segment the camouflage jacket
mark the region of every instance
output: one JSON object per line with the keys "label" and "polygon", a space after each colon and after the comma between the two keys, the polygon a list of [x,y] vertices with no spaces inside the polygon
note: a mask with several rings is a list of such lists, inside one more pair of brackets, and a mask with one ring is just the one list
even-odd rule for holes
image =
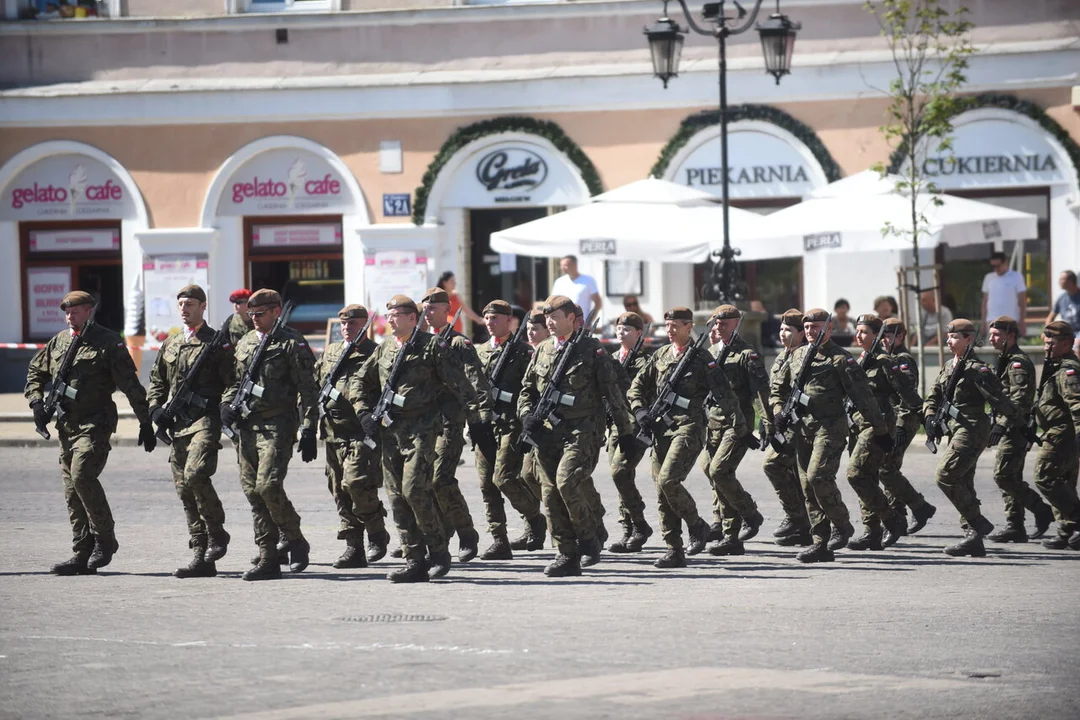
{"label": "camouflage jacket", "polygon": [[[86,335],[76,354],[66,381],[76,393],[76,397],[60,399],[66,416],[55,421],[58,431],[68,438],[98,430],[113,434],[117,425],[117,409],[112,397],[117,388],[126,395],[134,412],[141,423],[149,422],[149,412],[145,389],[138,380],[136,369],[124,342],[118,334],[95,323]],[[52,338],[30,361],[24,395],[31,403],[43,399],[47,388],[58,369],[64,354],[73,339],[70,330],[64,330]]]}
{"label": "camouflage jacket", "polygon": [[791,361],[794,350],[784,347],[774,361],[770,371],[770,384],[769,401],[774,417],[781,412],[789,394],[797,368],[791,367]]}
{"label": "camouflage jacket", "polygon": [[[240,426],[284,416],[296,419],[299,405],[299,418],[303,429],[315,431],[318,419],[317,400],[319,389],[315,382],[314,373],[315,358],[303,335],[291,328],[285,326],[267,344],[261,364],[253,379],[263,390],[262,398],[252,395],[250,402],[251,413],[246,420],[241,421]],[[260,334],[254,329],[244,336],[234,349],[236,381],[223,395],[222,402],[231,402],[260,342]]]}
{"label": "camouflage jacket", "polygon": [[[918,363],[905,346],[899,346],[893,348],[889,357],[891,361],[908,379],[912,387],[918,392],[920,388]],[[909,432],[913,432],[922,425],[923,420],[921,412],[922,403],[915,407],[909,407],[894,395],[893,406],[896,416],[896,423],[898,427],[902,427]]]}
{"label": "camouflage jacket", "polygon": [[1037,379],[1034,364],[1018,346],[1014,345],[1005,352],[1000,355],[997,361],[996,374],[1001,383],[1003,392],[1016,408],[1023,419],[1020,425],[1014,427],[1023,427],[1030,415],[1034,405]]}
{"label": "camouflage jacket", "polygon": [[1036,414],[1039,423],[1048,436],[1055,437],[1070,438],[1080,434],[1080,360],[1071,352],[1064,357],[1055,361],[1051,371],[1053,375],[1043,386],[1036,400]]}
{"label": "camouflage jacket", "polygon": [[[828,422],[846,417],[845,401],[849,396],[865,422],[874,428],[876,433],[884,433],[889,429],[871,389],[866,374],[850,354],[830,339],[824,342],[810,362],[810,367],[803,392],[809,397],[807,409],[810,415],[819,422]],[[785,392],[789,392],[801,365],[810,349],[808,344],[794,350],[791,357],[792,371]]]}
{"label": "camouflage jacket", "polygon": [[253,330],[253,325],[248,322],[244,315],[238,313],[234,313],[231,318],[229,329],[230,343],[233,348],[237,346],[242,338],[250,331]]}
{"label": "camouflage jacket", "polygon": [[[173,436],[186,436],[205,429],[215,433],[220,432],[220,418],[219,407],[224,390],[235,383],[233,349],[227,337],[224,344],[217,346],[203,362],[197,375],[188,386],[193,393],[191,403],[174,417]],[[164,406],[179,387],[191,367],[215,336],[215,331],[204,323],[190,340],[185,340],[183,331],[170,335],[162,345],[151,372],[148,400],[151,409]]]}
{"label": "camouflage jacket", "polygon": [[[669,415],[676,423],[676,427],[701,424],[704,419],[704,410],[707,397],[712,398],[739,434],[745,434],[747,427],[746,421],[740,409],[738,400],[731,387],[726,375],[707,350],[699,353],[682,377],[674,385],[674,390],[680,397],[689,401],[686,408],[673,407]],[[681,357],[676,357],[673,344],[667,344],[658,349],[651,357],[645,368],[641,370],[635,378],[628,394],[631,408],[634,412],[651,407],[661,387],[678,363]]]}
{"label": "camouflage jacket", "polygon": [[[511,335],[495,346],[491,340],[474,347],[484,375],[488,379],[492,397],[493,409],[496,414],[496,424],[502,432],[511,432],[518,430],[520,425],[515,414],[517,400],[525,373],[534,353],[533,348],[524,342],[510,345]],[[491,376],[500,359],[506,351],[512,353],[504,366],[497,389],[493,382]]]}
{"label": "camouflage jacket", "polygon": [[[738,336],[733,343],[730,351],[723,365],[723,370],[738,401],[740,411],[746,421],[752,422],[754,418],[754,400],[759,402],[766,422],[771,423],[772,410],[769,401],[769,381],[761,354],[742,338]],[[717,425],[727,427],[734,424],[732,414],[723,410],[723,405],[710,397],[706,404],[711,427]],[[723,348],[718,344],[709,349],[715,358],[719,358]]]}
{"label": "camouflage jacket", "polygon": [[[348,442],[362,439],[364,434],[355,411],[354,404],[359,398],[359,385],[352,382],[352,378],[358,374],[365,361],[371,356],[377,347],[375,343],[368,338],[364,338],[357,344],[352,353],[343,364],[333,385],[338,394],[337,398],[331,397],[326,400],[325,414],[320,420],[320,430],[327,442]],[[349,344],[343,340],[332,344],[325,349],[315,366],[315,378],[321,394],[322,388]]]}
{"label": "camouflage jacket", "polygon": [[[872,392],[876,398],[880,409],[887,422],[891,423],[895,421],[894,401],[905,408],[916,411],[921,408],[923,400],[911,382],[910,377],[901,370],[898,364],[894,363],[891,356],[884,352],[879,352],[871,361],[864,361],[865,350],[860,356]],[[860,412],[855,412],[855,420],[857,427],[863,427],[867,424]]]}
{"label": "camouflage jacket", "polygon": [[446,341],[452,354],[456,355],[467,379],[467,385],[464,392],[459,395],[442,394],[441,401],[443,417],[451,424],[463,425],[466,421],[466,416],[479,416],[484,422],[490,422],[493,418],[493,409],[490,385],[472,342],[462,334],[454,330]]}
{"label": "camouflage jacket", "polygon": [[[956,386],[951,402],[967,423],[973,424],[989,421],[984,408],[988,402],[994,411],[1003,415],[1009,424],[1024,422],[1024,418],[1009,399],[1005,396],[1000,382],[989,366],[973,358],[964,368],[963,373]],[[957,357],[952,357],[945,363],[923,405],[923,415],[927,418],[936,412],[944,397],[945,390],[957,361]]]}

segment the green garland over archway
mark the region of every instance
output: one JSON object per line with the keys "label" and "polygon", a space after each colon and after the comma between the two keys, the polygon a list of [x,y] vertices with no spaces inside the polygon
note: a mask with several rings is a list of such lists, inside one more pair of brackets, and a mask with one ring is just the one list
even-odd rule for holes
{"label": "green garland over archway", "polygon": [[422,179],[422,184],[416,189],[413,211],[413,222],[417,225],[423,224],[430,191],[438,176],[446,164],[457,152],[470,143],[489,135],[512,132],[519,132],[538,136],[548,140],[577,167],[591,195],[603,193],[603,186],[594,165],[578,144],[571,139],[557,123],[524,116],[504,116],[474,123],[457,129],[444,143],[428,167]]}
{"label": "green garland over archway", "polygon": [[[840,168],[815,132],[808,126],[782,110],[767,105],[743,104],[728,108],[728,123],[744,120],[757,120],[771,123],[789,132],[806,145],[821,166],[828,181],[833,182],[841,178]],[[684,119],[679,129],[663,148],[656,163],[650,171],[651,176],[661,178],[667,170],[672,159],[699,131],[720,123],[720,114],[718,109],[699,112]]]}
{"label": "green garland over archway", "polygon": [[[1062,145],[1073,164],[1080,183],[1080,147],[1067,131],[1036,104],[1030,101],[1020,99],[1011,95],[991,93],[968,97],[962,100],[955,116],[968,111],[981,108],[999,108],[1019,113],[1033,120]],[[907,150],[907,140],[905,139],[890,156],[888,171],[892,173],[898,173],[903,163]]]}

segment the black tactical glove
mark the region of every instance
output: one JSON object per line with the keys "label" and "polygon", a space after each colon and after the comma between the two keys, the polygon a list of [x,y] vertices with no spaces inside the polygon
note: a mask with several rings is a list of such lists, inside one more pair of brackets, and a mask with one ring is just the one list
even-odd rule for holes
{"label": "black tactical glove", "polygon": [[757,437],[751,432],[749,432],[738,438],[747,448],[756,450],[760,448],[761,443]]}
{"label": "black tactical glove", "polygon": [[932,423],[932,418],[928,415],[924,420],[924,429],[927,436],[928,440],[932,441],[936,441],[938,437],[934,430]]}
{"label": "black tactical glove", "polygon": [[138,437],[138,445],[143,447],[146,452],[151,452],[155,449],[157,441],[152,423],[150,422],[141,422]]}
{"label": "black tactical glove", "polygon": [[317,458],[317,441],[315,431],[309,428],[304,428],[301,432],[298,447],[303,462],[307,463],[313,461]]}
{"label": "black tactical glove", "polygon": [[874,436],[873,440],[886,454],[891,453],[895,446],[894,439],[890,433],[887,432],[882,434],[878,434]]}
{"label": "black tactical glove", "polygon": [[497,454],[497,444],[492,425],[492,423],[482,422],[480,423],[474,423],[469,425],[469,434],[475,449],[478,449],[481,454],[490,461],[494,461]]}
{"label": "black tactical glove", "polygon": [[529,412],[522,420],[523,435],[536,438],[543,434],[546,430],[542,420]]}
{"label": "black tactical glove", "polygon": [[362,412],[358,415],[358,419],[361,426],[366,437],[372,438],[374,440],[378,433],[379,425],[370,412]]}
{"label": "black tactical glove", "polygon": [[651,429],[648,417],[648,409],[644,408],[640,408],[633,412],[639,428],[647,431]]}
{"label": "black tactical glove", "polygon": [[998,445],[1005,435],[1007,431],[1003,425],[995,423],[989,436],[988,443],[988,447],[994,447]]}
{"label": "black tactical glove", "polygon": [[151,421],[160,428],[164,430],[167,430],[171,428],[173,424],[173,419],[167,415],[162,407],[155,407],[150,410]]}
{"label": "black tactical glove", "polygon": [[641,448],[634,435],[630,434],[617,436],[617,444],[620,450],[626,458],[634,458],[638,456]]}
{"label": "black tactical glove", "polygon": [[790,422],[788,416],[784,415],[777,415],[775,419],[775,432],[778,434],[785,434],[789,428]]}
{"label": "black tactical glove", "polygon": [[234,426],[240,418],[239,412],[232,408],[231,404],[227,403],[222,403],[220,406],[220,415],[221,421],[224,426]]}
{"label": "black tactical glove", "polygon": [[35,425],[39,427],[45,427],[47,423],[46,413],[45,412],[43,400],[34,400],[30,406],[32,410]]}
{"label": "black tactical glove", "polygon": [[907,443],[911,440],[907,432],[904,428],[899,427],[896,429],[895,440],[895,447],[898,448],[905,447]]}

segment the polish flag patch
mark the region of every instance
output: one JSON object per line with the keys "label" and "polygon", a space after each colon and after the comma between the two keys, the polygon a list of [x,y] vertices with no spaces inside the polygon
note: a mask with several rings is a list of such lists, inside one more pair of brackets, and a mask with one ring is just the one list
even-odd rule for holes
{"label": "polish flag patch", "polygon": [[849,356],[846,359],[847,363],[852,365],[856,363],[855,359]]}
{"label": "polish flag patch", "polygon": [[1071,369],[1066,369],[1066,375],[1072,376],[1076,374],[1074,369],[1069,368]]}
{"label": "polish flag patch", "polygon": [[712,360],[708,362],[708,368],[713,369],[717,367],[716,360]]}
{"label": "polish flag patch", "polygon": [[602,348],[597,348],[596,353],[598,356],[602,356],[604,353],[605,352],[603,348],[601,347]]}
{"label": "polish flag patch", "polygon": [[1013,362],[1012,367],[1016,369],[1019,369],[1023,367],[1021,362]]}

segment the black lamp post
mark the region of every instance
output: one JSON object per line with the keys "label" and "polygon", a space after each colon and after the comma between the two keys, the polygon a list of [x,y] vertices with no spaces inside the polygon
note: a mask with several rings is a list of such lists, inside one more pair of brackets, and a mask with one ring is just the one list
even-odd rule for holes
{"label": "black lamp post", "polygon": [[[738,12],[736,20],[743,23],[732,27],[724,13],[724,0],[703,4],[702,18],[712,24],[712,29],[701,28],[694,20],[684,0],[677,0],[689,26],[696,33],[716,38],[719,45],[719,82],[723,235],[723,248],[714,264],[712,279],[703,292],[704,299],[728,302],[745,299],[747,292],[745,284],[739,276],[735,259],[741,252],[731,247],[729,232],[728,131],[727,126],[726,41],[729,36],[744,33],[754,24],[764,0],[756,0],[749,14],[736,0],[732,0]],[[779,12],[779,0],[777,0],[777,11],[755,27],[760,35],[767,73],[775,77],[778,85],[782,76],[789,73],[796,32],[802,27]],[[685,31],[667,15],[668,0],[664,0],[663,17],[644,31],[647,36],[655,75],[660,78],[665,88],[671,78],[677,77]]]}

